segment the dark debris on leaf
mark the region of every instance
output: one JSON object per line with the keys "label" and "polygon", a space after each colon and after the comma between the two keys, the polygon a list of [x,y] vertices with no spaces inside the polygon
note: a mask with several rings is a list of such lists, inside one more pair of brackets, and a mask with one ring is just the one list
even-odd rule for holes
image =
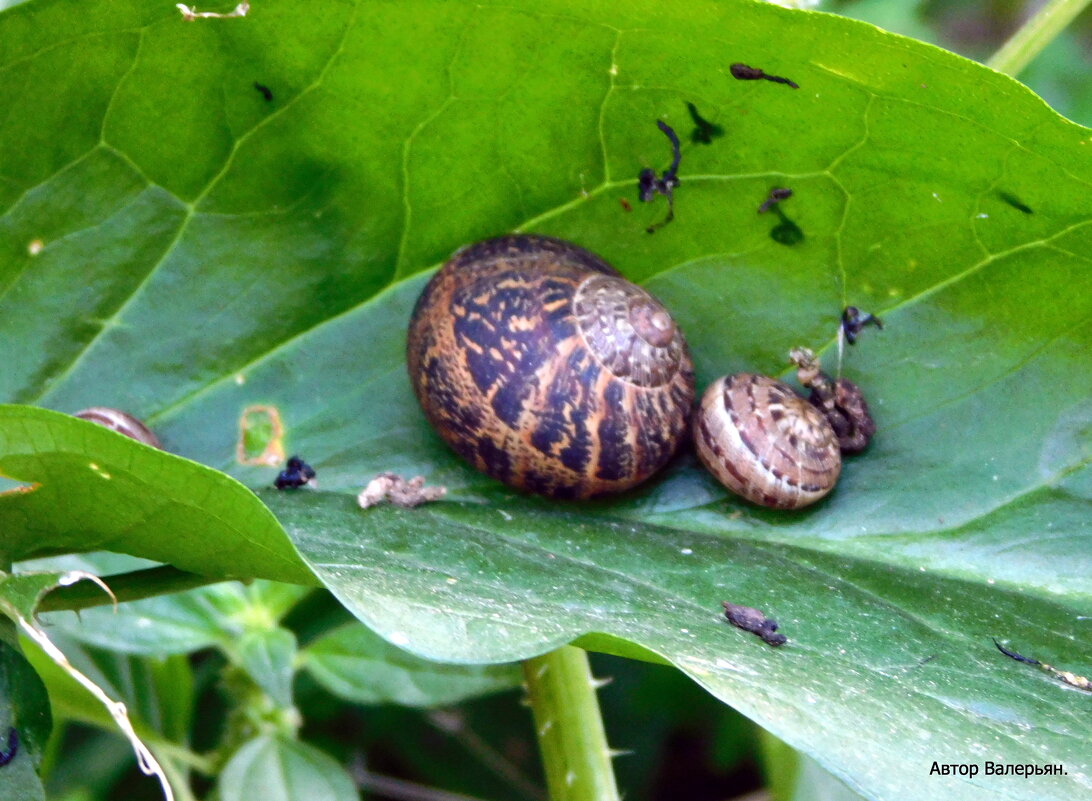
{"label": "dark debris on leaf", "polygon": [[681,146],[677,135],[671,127],[658,119],[657,124],[660,129],[668,138],[672,147],[673,159],[671,165],[659,178],[651,168],[644,168],[639,175],[639,199],[643,202],[650,202],[658,194],[666,195],[668,202],[668,214],[664,220],[645,229],[650,234],[663,227],[674,219],[674,212],[673,191],[681,184],[677,174],[681,158]]}
{"label": "dark debris on leaf", "polygon": [[777,633],[778,627],[777,622],[757,609],[724,601],[722,604],[725,610],[725,617],[731,625],[754,634],[759,637],[770,646],[777,647],[787,643],[787,636]]}
{"label": "dark debris on leaf", "polygon": [[866,313],[854,306],[847,306],[843,311],[841,321],[841,328],[846,340],[850,345],[854,345],[857,338],[866,326],[871,325],[881,330],[883,326],[881,319],[870,313]]}
{"label": "dark debris on leaf", "polygon": [[759,68],[751,67],[745,64],[739,63],[735,63],[731,65],[730,70],[733,77],[739,80],[764,80],[787,85],[794,89],[799,89],[798,84],[788,78],[769,74]]}
{"label": "dark debris on leaf", "polygon": [[1069,685],[1082,690],[1092,691],[1092,679],[1067,671],[1061,670],[1053,666],[1010,650],[1001,645],[996,638],[992,638],[995,646],[1001,653],[1018,662],[1038,667],[1054,676]]}
{"label": "dark debris on leaf", "polygon": [[759,214],[765,213],[775,206],[779,202],[791,198],[793,194],[793,190],[789,188],[776,187],[771,189],[766,199],[757,210]]}

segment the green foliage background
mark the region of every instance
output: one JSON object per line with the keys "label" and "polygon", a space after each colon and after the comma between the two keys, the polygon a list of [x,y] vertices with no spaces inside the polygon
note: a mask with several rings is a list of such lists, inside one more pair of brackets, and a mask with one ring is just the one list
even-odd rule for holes
{"label": "green foliage background", "polygon": [[[996,653],[990,637],[1074,670],[1092,661],[1084,611],[1092,598],[1090,284],[1092,133],[1061,118],[1019,84],[951,54],[846,20],[746,2],[583,4],[552,0],[526,10],[493,3],[264,2],[249,18],[184,24],[171,7],[131,0],[83,6],[37,0],[0,15],[0,151],[19,155],[0,167],[0,336],[11,343],[0,379],[0,411],[0,471],[38,489],[0,498],[5,563],[76,550],[110,549],[215,576],[322,582],[353,614],[395,646],[437,661],[493,664],[527,657],[574,639],[591,648],[671,664],[874,799],[975,798],[985,791],[1013,793],[1012,779],[925,779],[933,760],[1063,763],[1068,775],[1035,780],[1035,798],[1073,798],[1092,787],[1081,695]],[[740,369],[781,373],[789,346],[812,345],[831,363],[837,314],[849,302],[881,315],[887,325],[849,353],[845,370],[866,389],[882,431],[868,454],[849,463],[832,498],[797,516],[757,510],[730,498],[685,455],[661,478],[617,501],[564,507],[518,496],[469,471],[428,431],[404,378],[404,325],[427,274],[462,243],[511,229],[565,236],[600,253],[671,307],[692,346],[700,383]],[[286,445],[319,468],[321,491],[282,495],[266,490],[277,469],[239,465],[235,448],[243,408],[274,404],[286,423]],[[657,118],[688,134],[687,101],[727,131],[721,140],[685,148],[675,222],[650,237],[644,231],[665,209],[634,202],[637,171],[670,161]],[[424,475],[451,488],[451,502],[411,511],[356,509],[352,494],[379,470]],[[147,419],[177,456],[155,452],[62,414],[90,405],[116,405]],[[717,614],[722,598],[761,607],[780,620],[792,644],[776,652],[726,627]],[[265,633],[234,655],[276,696],[296,645]],[[776,243],[756,206],[774,185],[794,188],[784,210],[806,235],[795,247]],[[732,80],[727,65],[738,60],[793,78],[802,88]],[[265,738],[245,751],[249,766],[280,753],[281,740]],[[317,764],[288,746],[282,757]]]}

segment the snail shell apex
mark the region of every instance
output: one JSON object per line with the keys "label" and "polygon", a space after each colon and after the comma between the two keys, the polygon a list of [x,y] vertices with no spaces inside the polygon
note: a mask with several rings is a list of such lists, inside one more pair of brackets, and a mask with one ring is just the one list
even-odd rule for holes
{"label": "snail shell apex", "polygon": [[648,478],[666,463],[686,434],[694,390],[692,366],[682,334],[662,305],[592,253],[562,240],[532,235],[513,235],[481,242],[459,251],[427,284],[412,314],[408,340],[408,365],[415,392],[431,424],[452,448],[478,469],[513,486],[553,497],[586,498],[626,489]]}
{"label": "snail shell apex", "polygon": [[767,377],[746,372],[718,378],[706,391],[694,420],[693,435],[698,455],[703,463],[725,486],[753,503],[773,508],[792,509],[812,504],[827,494],[837,481],[841,467],[839,443],[829,422],[817,408],[796,394],[789,386]]}

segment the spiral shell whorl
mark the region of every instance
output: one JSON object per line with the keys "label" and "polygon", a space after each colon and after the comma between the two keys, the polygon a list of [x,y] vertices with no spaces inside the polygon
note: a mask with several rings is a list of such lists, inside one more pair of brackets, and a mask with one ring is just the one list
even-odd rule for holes
{"label": "spiral shell whorl", "polygon": [[613,375],[643,387],[652,387],[664,385],[679,369],[685,346],[676,326],[665,309],[646,291],[624,280],[604,275],[593,275],[584,280],[578,288],[573,300],[573,310],[586,345]]}
{"label": "spiral shell whorl", "polygon": [[[520,235],[490,240],[459,251],[432,279],[419,300],[409,327],[408,364],[416,394],[432,425],[455,450],[477,468],[513,486],[554,497],[583,498],[625,489],[647,478],[668,460],[685,434],[694,391],[692,368],[681,336],[670,326],[652,324],[658,332],[670,329],[671,339],[665,349],[641,340],[637,350],[656,351],[647,367],[623,356],[626,340],[639,339],[629,316],[630,306],[648,301],[663,310],[646,292],[627,283],[604,261],[575,245],[544,237]],[[622,333],[610,333],[598,327],[618,323]],[[618,287],[632,287],[618,297]]]}
{"label": "spiral shell whorl", "polygon": [[833,429],[822,414],[785,384],[760,375],[741,373],[720,378],[705,392],[694,425],[694,438],[700,459],[725,486],[753,502],[767,507],[787,509],[802,507],[818,500],[828,493],[837,481],[841,465],[840,450]]}

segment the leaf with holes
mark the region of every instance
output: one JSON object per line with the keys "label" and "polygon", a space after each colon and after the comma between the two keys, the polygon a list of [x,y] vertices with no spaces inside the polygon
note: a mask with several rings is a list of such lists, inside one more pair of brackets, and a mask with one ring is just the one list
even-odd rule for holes
{"label": "leaf with holes", "polygon": [[[320,577],[363,621],[410,652],[464,663],[514,660],[573,638],[592,647],[671,662],[869,796],[876,799],[979,798],[983,791],[1067,800],[1092,788],[1087,729],[1079,714],[1087,696],[996,652],[990,636],[1061,668],[1087,673],[1092,534],[1090,526],[1092,251],[1092,133],[1059,117],[1019,84],[948,53],[847,20],[749,2],[585,4],[546,0],[526,10],[496,2],[266,2],[244,20],[190,24],[149,0],[104,0],[75,17],[60,0],[36,0],[0,15],[1,146],[15,158],[0,173],[0,331],[8,342],[0,398],[70,412],[89,405],[116,405],[147,419],[171,450],[263,488],[276,476],[254,431],[317,467],[319,490],[263,495]],[[727,371],[783,372],[789,347],[810,345],[831,365],[840,310],[851,303],[884,319],[847,352],[843,370],[864,388],[881,429],[869,452],[848,462],[833,496],[798,515],[758,510],[731,498],[687,456],[640,490],[610,502],[562,507],[519,496],[471,472],[428,429],[404,377],[404,326],[429,270],[466,242],[511,229],[564,236],[598,252],[667,303],[689,339],[701,386]],[[408,511],[356,509],[351,494],[381,470],[426,475],[455,501]],[[638,203],[637,174],[672,160],[657,119],[671,124],[684,142],[673,223],[645,234],[666,212],[664,198]],[[1066,772],[1015,785],[1011,777],[929,776],[931,764],[985,762],[1062,764]],[[721,600],[756,606],[779,620],[790,642],[777,651],[721,621]],[[743,63],[798,84],[736,80],[731,64]],[[756,213],[775,186],[794,191],[771,212]],[[691,137],[698,118],[722,129],[723,136]],[[268,576],[260,558],[237,567]],[[182,546],[156,543],[172,562]]]}

